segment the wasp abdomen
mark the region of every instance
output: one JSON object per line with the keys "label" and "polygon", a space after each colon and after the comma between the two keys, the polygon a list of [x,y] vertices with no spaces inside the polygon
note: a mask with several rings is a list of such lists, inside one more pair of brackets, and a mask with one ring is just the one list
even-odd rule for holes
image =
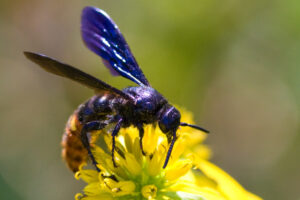
{"label": "wasp abdomen", "polygon": [[71,115],[67,123],[64,134],[63,133],[62,144],[62,156],[65,160],[69,168],[74,172],[78,171],[80,165],[87,160],[88,154],[81,141],[80,136],[82,126],[78,119],[76,112],[72,115]]}
{"label": "wasp abdomen", "polygon": [[66,162],[69,168],[74,172],[78,171],[80,165],[85,162],[88,158],[88,151],[84,146],[82,142],[81,133],[83,126],[89,122],[94,121],[102,121],[107,120],[107,116],[113,112],[114,106],[113,102],[114,96],[107,94],[103,94],[101,95],[97,95],[93,97],[83,104],[81,104],[75,112],[70,116],[65,129],[62,140],[62,155]]}

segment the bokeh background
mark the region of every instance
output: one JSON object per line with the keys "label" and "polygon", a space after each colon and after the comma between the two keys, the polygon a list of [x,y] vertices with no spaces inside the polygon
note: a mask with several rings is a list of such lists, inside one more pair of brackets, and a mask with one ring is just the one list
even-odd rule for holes
{"label": "bokeh background", "polygon": [[17,0],[15,1],[0,1],[0,200],[73,199],[75,193],[81,191],[82,183],[75,181],[71,172],[67,169],[60,156],[60,142],[66,120],[77,106],[92,95],[91,91],[76,83],[46,73],[24,58],[22,51],[28,50],[46,54],[82,69],[119,88],[134,84],[122,78],[111,76],[98,57],[83,46],[80,34],[80,14],[83,7],[87,5],[97,6],[108,12],[118,25],[125,36],[136,58],[152,85],[171,101],[194,112],[196,123],[212,131],[206,142],[210,145],[214,153],[212,161],[234,176],[245,188],[266,199],[300,199],[300,136],[299,132],[300,84],[300,4],[298,0],[275,1],[259,0],[246,1],[232,0],[191,0],[187,1],[171,0],[154,0],[150,1],[130,0],[72,0]]}

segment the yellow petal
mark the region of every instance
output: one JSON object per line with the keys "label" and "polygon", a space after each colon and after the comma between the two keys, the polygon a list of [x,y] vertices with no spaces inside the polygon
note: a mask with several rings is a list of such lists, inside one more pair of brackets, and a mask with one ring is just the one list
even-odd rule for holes
{"label": "yellow petal", "polygon": [[114,188],[111,190],[115,193],[113,194],[117,196],[130,195],[128,194],[134,195],[135,185],[132,181],[121,181],[117,183],[115,188]]}
{"label": "yellow petal", "polygon": [[112,136],[108,134],[105,134],[103,137],[106,145],[111,152],[112,144]]}
{"label": "yellow petal", "polygon": [[181,160],[179,161],[178,161],[173,165],[167,168],[165,173],[165,178],[169,181],[173,181],[183,176],[190,170],[192,166],[192,162],[188,160]]}
{"label": "yellow petal", "polygon": [[138,162],[141,162],[142,158],[142,152],[140,147],[139,138],[135,138],[133,145],[133,149],[132,151],[134,152],[132,152],[134,156]]}
{"label": "yellow petal", "polygon": [[94,182],[89,184],[83,189],[85,195],[89,196],[93,196],[103,193],[103,191],[101,189],[101,184],[98,182]]}
{"label": "yellow petal", "polygon": [[110,178],[105,178],[104,177],[103,182],[106,188],[107,187],[110,191],[113,187],[114,188],[117,183],[118,182]]}
{"label": "yellow petal", "polygon": [[133,152],[133,141],[129,134],[126,132],[124,136],[125,145],[128,152],[131,153]]}
{"label": "yellow petal", "polygon": [[182,199],[187,200],[201,200],[205,199],[210,200],[225,200],[225,199],[218,195],[213,194],[215,193],[210,193],[210,191],[205,188],[192,192],[194,193],[181,192],[181,191],[175,193]]}
{"label": "yellow petal", "polygon": [[92,150],[92,152],[95,158],[97,163],[105,168],[107,167],[105,166],[106,164],[105,160],[111,158],[111,156],[109,154],[105,153],[103,149],[97,146],[95,146]]}
{"label": "yellow petal", "polygon": [[247,194],[249,198],[249,200],[261,200],[263,199],[258,196],[254,194],[247,191]]}
{"label": "yellow petal", "polygon": [[188,149],[184,152],[183,156],[193,160],[195,163],[204,159],[205,160],[207,160],[211,158],[212,152],[208,146],[206,145],[200,144],[202,145],[197,145],[196,147]]}
{"label": "yellow petal", "polygon": [[202,174],[200,175],[196,175],[196,181],[195,181],[198,186],[201,187],[209,187],[215,189],[217,189],[217,183],[213,180]]}
{"label": "yellow petal", "polygon": [[165,158],[167,150],[167,142],[165,137],[163,137],[160,138],[162,139],[164,138],[164,140],[162,140],[160,144],[157,148],[153,154],[153,156],[151,160],[150,157],[147,157],[148,163],[149,163],[148,167],[148,171],[149,175],[154,177],[155,176],[159,174],[162,170],[163,163],[165,162]]}
{"label": "yellow petal", "polygon": [[75,196],[75,200],[80,200],[84,197],[83,194],[79,193],[78,192]]}
{"label": "yellow petal", "polygon": [[[147,157],[149,165],[148,163],[148,172],[149,176],[155,177],[156,176],[162,171],[162,168],[164,160],[162,156],[163,155],[166,153],[157,153],[160,151],[155,151],[151,160],[149,157]],[[161,152],[163,150],[165,150],[161,148]]]}
{"label": "yellow petal", "polygon": [[104,182],[106,186],[111,192],[113,196],[121,196],[131,194],[134,192],[135,188],[135,184],[131,181],[121,181],[117,182],[109,178],[105,178],[104,181]]}
{"label": "yellow petal", "polygon": [[76,200],[114,200],[114,198],[109,194],[98,194],[100,195],[92,196],[83,196],[78,198],[78,196]]}
{"label": "yellow petal", "polygon": [[[120,139],[123,139],[123,137],[120,133],[119,137],[116,138],[115,145],[115,149],[118,149],[123,152],[125,152],[125,149],[123,145],[122,146],[122,142],[120,142]],[[110,151],[112,150],[112,136],[110,135],[105,135],[104,138],[104,140],[107,146]],[[115,151],[118,152],[117,150]]]}
{"label": "yellow petal", "polygon": [[[188,141],[189,148],[200,143],[207,137],[207,134],[201,131],[188,127],[181,127],[178,129],[178,133]],[[191,124],[195,124],[194,120],[193,119],[193,114],[185,109],[183,108],[179,108],[179,110],[181,113],[181,121],[184,122]]]}
{"label": "yellow petal", "polygon": [[128,177],[125,171],[124,170],[124,169],[120,163],[122,163],[123,158],[116,159],[117,165],[117,167],[114,166],[112,161],[111,157],[110,157],[105,160],[105,166],[106,166],[105,171],[109,172],[109,173],[114,175],[118,178],[125,179],[129,178]]}
{"label": "yellow petal", "polygon": [[[97,167],[102,170],[100,171],[108,172],[117,176],[118,177],[120,177],[127,178],[126,174],[121,167],[114,167],[113,162],[112,164],[112,159],[111,155],[108,154],[103,151],[104,150],[97,146],[93,149],[93,154],[95,157],[97,163],[98,163]],[[115,159],[117,163],[118,163],[121,158],[119,154],[116,154]]]}
{"label": "yellow petal", "polygon": [[[181,181],[181,180],[175,184],[168,188],[168,191],[180,192],[197,195],[201,196],[203,199],[212,200],[228,200],[221,195],[218,191],[208,187],[198,187],[194,182],[184,181],[185,180]],[[244,200],[242,199],[236,199],[239,200]]]}
{"label": "yellow petal", "polygon": [[194,151],[196,155],[200,158],[207,160],[211,158],[212,152],[211,150],[208,146],[204,145],[198,145],[198,146],[194,148]]}
{"label": "yellow petal", "polygon": [[[248,200],[253,199],[253,196],[250,197],[248,192],[235,180],[229,175],[218,167],[204,160],[201,161],[195,164],[205,175],[213,180],[217,183],[218,187],[219,190],[229,199],[239,199]],[[256,199],[262,199],[258,197],[257,197]]]}
{"label": "yellow petal", "polygon": [[125,158],[124,165],[127,170],[128,170],[130,174],[135,176],[140,174],[141,172],[141,166],[135,158],[133,154],[127,153],[125,153]]}
{"label": "yellow petal", "polygon": [[138,129],[132,126],[129,127],[124,129],[121,129],[119,134],[121,134],[121,135],[126,133],[130,134],[129,135],[132,139],[133,140],[135,138],[139,137]]}
{"label": "yellow petal", "polygon": [[156,133],[153,126],[151,125],[150,127],[149,125],[144,128],[144,133],[143,142],[142,140],[144,152],[148,155],[154,154],[153,153],[156,148],[158,141],[159,134]]}
{"label": "yellow petal", "polygon": [[95,170],[90,170],[86,169],[88,170],[81,170],[76,172],[75,174],[75,178],[77,179],[81,179],[87,183],[90,183],[99,181],[98,176],[98,172]]}

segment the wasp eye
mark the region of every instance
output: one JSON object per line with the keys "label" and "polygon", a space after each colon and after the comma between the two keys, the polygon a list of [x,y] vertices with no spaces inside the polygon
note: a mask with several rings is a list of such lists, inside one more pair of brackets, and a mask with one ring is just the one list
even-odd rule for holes
{"label": "wasp eye", "polygon": [[162,132],[166,133],[172,130],[176,130],[180,124],[180,120],[181,116],[178,110],[174,107],[170,107],[166,109],[165,109],[163,113],[161,115],[159,122],[159,126],[162,131]]}

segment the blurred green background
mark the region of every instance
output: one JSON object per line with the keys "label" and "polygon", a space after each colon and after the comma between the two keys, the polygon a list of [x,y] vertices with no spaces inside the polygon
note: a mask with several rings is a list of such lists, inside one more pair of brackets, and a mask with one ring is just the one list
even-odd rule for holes
{"label": "blurred green background", "polygon": [[266,199],[300,199],[300,136],[299,132],[300,84],[300,4],[298,0],[275,1],[259,0],[245,1],[191,0],[187,1],[169,0],[142,1],[138,0],[99,0],[95,1],[79,0],[74,1],[64,0],[18,0],[16,1],[0,1],[0,192],[0,200],[73,199],[76,192],[80,192],[83,184],[75,180],[62,161],[60,142],[65,124],[69,116],[78,105],[94,94],[91,91],[76,83],[48,74],[24,58],[22,51],[27,50],[43,53],[80,68],[119,88],[134,84],[122,78],[111,76],[98,57],[83,46],[80,34],[80,12],[85,5],[92,5],[104,9],[115,21],[125,36],[136,58],[152,85],[172,102],[193,111],[197,123],[211,131],[206,143],[210,145],[214,153],[212,161],[231,174],[248,190]]}

